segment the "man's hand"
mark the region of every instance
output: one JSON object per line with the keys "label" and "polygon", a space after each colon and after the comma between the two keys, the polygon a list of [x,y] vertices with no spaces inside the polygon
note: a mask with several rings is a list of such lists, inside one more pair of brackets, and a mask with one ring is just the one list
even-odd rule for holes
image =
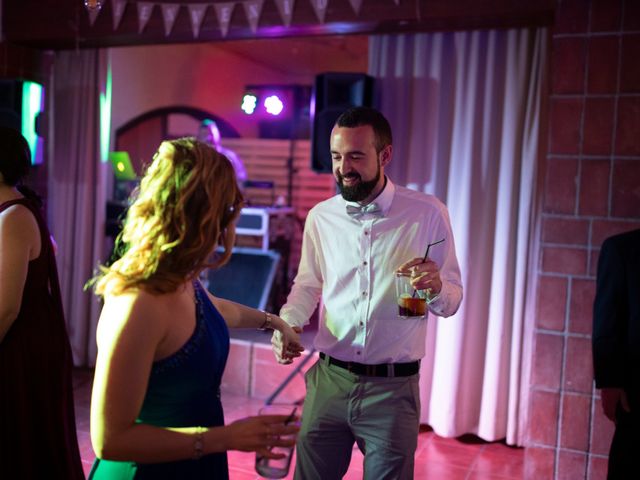
{"label": "man's hand", "polygon": [[291,327],[287,325],[282,331],[274,330],[271,341],[272,345],[272,349],[279,364],[288,364],[292,363],[294,358],[299,357],[304,349],[300,342],[300,335],[303,331],[301,327]]}
{"label": "man's hand", "polygon": [[631,411],[627,396],[622,388],[603,388],[601,391],[601,397],[604,415],[611,421],[615,422],[616,418],[616,410],[619,403],[625,412],[629,412]]}
{"label": "man's hand", "polygon": [[442,288],[442,282],[440,276],[438,264],[428,258],[424,263],[422,258],[418,257],[402,264],[396,271],[399,273],[411,274],[411,286],[417,290],[430,290],[432,295],[436,295],[440,293]]}

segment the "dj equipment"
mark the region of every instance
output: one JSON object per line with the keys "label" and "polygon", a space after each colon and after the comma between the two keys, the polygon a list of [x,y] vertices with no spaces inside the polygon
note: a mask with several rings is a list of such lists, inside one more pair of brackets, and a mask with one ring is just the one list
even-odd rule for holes
{"label": "dj equipment", "polygon": [[[289,207],[246,207],[241,210],[240,215],[236,223],[236,236],[241,237],[245,236],[252,237],[259,237],[260,241],[258,248],[265,251],[269,249],[270,242],[274,240],[276,236],[285,236],[291,238],[292,232],[293,208]],[[243,246],[247,246],[244,242],[239,241]]]}

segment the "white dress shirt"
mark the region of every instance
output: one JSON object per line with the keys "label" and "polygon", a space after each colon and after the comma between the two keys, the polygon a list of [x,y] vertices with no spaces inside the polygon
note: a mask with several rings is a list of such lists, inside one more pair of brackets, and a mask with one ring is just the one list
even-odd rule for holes
{"label": "white dress shirt", "polygon": [[395,289],[395,270],[403,263],[417,257],[423,257],[428,244],[445,238],[444,242],[432,247],[428,256],[439,265],[442,288],[440,295],[427,307],[433,314],[445,317],[456,313],[462,298],[462,285],[448,213],[443,203],[433,196],[396,186],[388,179],[385,188],[374,201],[381,207],[382,215],[366,214],[356,219],[346,214],[346,202],[340,194],[318,204],[310,210],[305,225],[299,269],[286,303],[280,311],[280,316],[292,326],[306,325],[321,297],[324,305],[319,317],[319,329],[313,344],[317,350],[344,361],[353,361],[368,364],[407,362],[422,358],[425,353],[427,318],[409,319],[399,317]]}

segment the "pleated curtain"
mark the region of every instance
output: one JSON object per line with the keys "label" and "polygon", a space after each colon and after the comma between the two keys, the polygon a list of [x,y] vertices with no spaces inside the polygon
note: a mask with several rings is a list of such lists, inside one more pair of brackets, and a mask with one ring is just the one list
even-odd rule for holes
{"label": "pleated curtain", "polygon": [[435,195],[448,205],[464,284],[464,299],[457,314],[449,318],[429,318],[427,348],[421,371],[421,422],[431,426],[437,434],[451,438],[470,432],[488,441],[503,439],[514,446],[523,444],[533,316],[533,286],[527,268],[533,263],[531,239],[535,227],[534,208],[540,120],[545,71],[547,32],[543,29],[516,29],[373,36],[369,40],[369,74],[375,78],[377,101],[393,127],[394,158],[385,171],[394,182]]}

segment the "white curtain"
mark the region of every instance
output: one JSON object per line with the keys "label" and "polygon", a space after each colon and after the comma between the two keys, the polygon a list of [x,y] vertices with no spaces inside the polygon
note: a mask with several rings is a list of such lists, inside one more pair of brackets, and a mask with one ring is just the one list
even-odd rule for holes
{"label": "white curtain", "polygon": [[94,365],[96,354],[95,330],[100,306],[95,296],[89,291],[83,291],[84,285],[91,276],[99,262],[104,262],[104,243],[106,196],[106,166],[101,160],[101,97],[105,95],[108,66],[108,52],[104,50],[62,51],[56,55],[53,74],[52,126],[53,144],[49,154],[48,213],[50,228],[58,246],[57,259],[64,307],[75,365]]}
{"label": "white curtain", "polygon": [[471,432],[488,441],[506,438],[508,444],[522,445],[528,381],[522,373],[527,371],[529,338],[526,334],[531,302],[527,272],[531,234],[539,120],[546,49],[546,30],[519,30],[479,31],[373,36],[369,46],[369,72],[375,79],[381,109],[391,122],[394,135],[394,158],[386,171],[394,182],[435,195],[448,204],[464,283],[464,300],[458,313],[449,319],[431,318],[427,338],[427,353],[421,371],[422,422],[431,426],[437,434],[448,438]]}

